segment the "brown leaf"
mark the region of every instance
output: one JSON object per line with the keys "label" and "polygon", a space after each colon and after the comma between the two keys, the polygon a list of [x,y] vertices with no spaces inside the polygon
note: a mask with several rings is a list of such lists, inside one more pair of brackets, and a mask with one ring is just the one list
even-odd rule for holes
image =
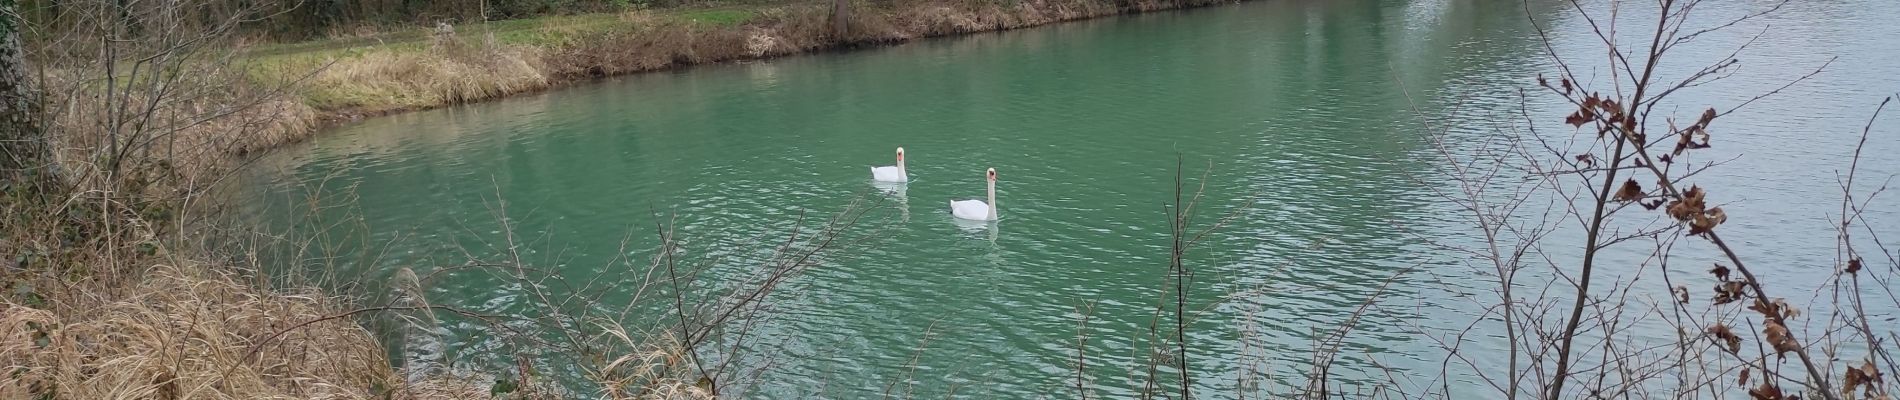
{"label": "brown leaf", "polygon": [[1677,131],[1678,140],[1670,155],[1679,155],[1686,150],[1693,149],[1701,149],[1711,147],[1710,142],[1710,137],[1704,125],[1697,124]]}
{"label": "brown leaf", "polygon": [[1738,354],[1742,339],[1729,328],[1725,325],[1718,323],[1706,329],[1707,333],[1726,344],[1728,352],[1732,354]]}
{"label": "brown leaf", "polygon": [[1729,268],[1721,264],[1717,263],[1708,271],[1712,274],[1719,280],[1724,281],[1728,281],[1731,272]]}
{"label": "brown leaf", "polygon": [[1677,286],[1671,290],[1676,296],[1680,304],[1686,305],[1690,302],[1689,291],[1686,286]]}
{"label": "brown leaf", "polygon": [[1706,127],[1713,119],[1717,117],[1717,111],[1713,108],[1708,108],[1701,116],[1695,125]]}
{"label": "brown leaf", "polygon": [[1881,384],[1882,377],[1880,372],[1869,359],[1862,366],[1847,368],[1844,380],[1843,394],[1852,399],[1852,393],[1857,387],[1865,385],[1864,395],[1869,398],[1875,398],[1877,389]]}
{"label": "brown leaf", "polygon": [[1692,186],[1689,190],[1681,195],[1681,197],[1670,205],[1667,211],[1670,216],[1680,221],[1689,221],[1697,215],[1701,215],[1706,206],[1704,202],[1705,192],[1697,186]]}
{"label": "brown leaf", "polygon": [[1615,195],[1614,200],[1627,202],[1640,200],[1644,196],[1644,192],[1640,185],[1633,179],[1628,179],[1622,186]]}
{"label": "brown leaf", "polygon": [[1749,390],[1750,398],[1756,400],[1788,400],[1788,398],[1783,396],[1780,389],[1772,383],[1773,379],[1764,379],[1763,384],[1759,387]]}
{"label": "brown leaf", "polygon": [[1800,310],[1795,308],[1788,303],[1785,299],[1777,298],[1772,303],[1784,319],[1789,319],[1797,317],[1801,314]]}
{"label": "brown leaf", "polygon": [[1664,163],[1673,163],[1673,156],[1670,154],[1663,154],[1658,156],[1658,160]]}
{"label": "brown leaf", "polygon": [[1775,351],[1778,356],[1782,356],[1789,351],[1794,351],[1799,349],[1799,344],[1792,336],[1788,328],[1773,320],[1768,320],[1764,322],[1764,332],[1767,341]]}
{"label": "brown leaf", "polygon": [[1650,202],[1646,202],[1640,203],[1645,209],[1650,210],[1654,210],[1661,207],[1665,203],[1665,199],[1659,198]]}
{"label": "brown leaf", "polygon": [[1690,235],[1697,235],[1706,234],[1712,231],[1714,227],[1726,222],[1726,215],[1720,207],[1716,207],[1705,212],[1694,216],[1690,222]]}
{"label": "brown leaf", "polygon": [[1583,125],[1588,122],[1588,118],[1583,115],[1583,111],[1578,111],[1566,117],[1565,122],[1579,128]]}
{"label": "brown leaf", "polygon": [[1546,79],[1542,73],[1539,73],[1536,79],[1539,86],[1548,88],[1549,85]]}
{"label": "brown leaf", "polygon": [[1772,318],[1779,314],[1772,305],[1760,299],[1757,299],[1749,305],[1747,309],[1754,311],[1763,315],[1763,316]]}
{"label": "brown leaf", "polygon": [[1862,267],[1862,262],[1861,258],[1857,257],[1850,260],[1849,261],[1844,271],[1848,274],[1856,274]]}
{"label": "brown leaf", "polygon": [[1678,140],[1670,155],[1679,155],[1689,147],[1692,139],[1691,138],[1687,131],[1681,131],[1678,135]]}
{"label": "brown leaf", "polygon": [[1561,85],[1563,89],[1565,94],[1569,94],[1572,92],[1573,86],[1570,80],[1566,78],[1561,78]]}
{"label": "brown leaf", "polygon": [[1745,285],[1740,281],[1727,281],[1717,285],[1715,289],[1716,295],[1712,300],[1714,304],[1718,305],[1731,303],[1746,298]]}
{"label": "brown leaf", "polygon": [[1591,154],[1585,153],[1587,154],[1581,154],[1574,157],[1577,162],[1587,167],[1594,166],[1596,162],[1595,161],[1595,157]]}
{"label": "brown leaf", "polygon": [[1737,386],[1746,387],[1748,383],[1750,377],[1751,369],[1745,367],[1741,369],[1737,382]]}
{"label": "brown leaf", "polygon": [[1697,215],[1690,221],[1688,234],[1693,236],[1698,235],[1704,235],[1712,231],[1714,224],[1703,215]]}

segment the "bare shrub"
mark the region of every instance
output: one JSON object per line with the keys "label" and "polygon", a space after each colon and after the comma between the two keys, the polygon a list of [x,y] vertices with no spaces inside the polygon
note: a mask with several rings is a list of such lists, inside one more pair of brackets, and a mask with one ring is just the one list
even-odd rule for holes
{"label": "bare shrub", "polygon": [[[1846,288],[1837,304],[1800,305],[1788,297],[1814,288],[1785,287],[1760,279],[1761,266],[1748,260],[1755,249],[1723,241],[1724,223],[1736,216],[1722,210],[1722,189],[1706,186],[1699,176],[1722,162],[1697,159],[1724,134],[1746,132],[1750,127],[1723,125],[1724,117],[1777,90],[1730,105],[1713,107],[1675,103],[1670,96],[1682,89],[1716,82],[1737,67],[1736,59],[1676,61],[1671,52],[1696,38],[1778,10],[1784,2],[1775,2],[1734,20],[1706,22],[1695,18],[1699,1],[1663,0],[1649,7],[1594,9],[1570,3],[1604,50],[1595,61],[1609,76],[1579,77],[1579,61],[1544,42],[1556,69],[1536,79],[1536,95],[1560,99],[1568,116],[1540,115],[1524,100],[1522,120],[1504,125],[1500,135],[1453,138],[1447,130],[1471,118],[1463,115],[1417,115],[1428,123],[1439,172],[1451,178],[1438,195],[1461,210],[1483,239],[1476,246],[1434,242],[1446,249],[1480,257],[1471,265],[1494,281],[1496,297],[1470,326],[1437,344],[1448,353],[1444,363],[1464,365],[1484,383],[1506,398],[1726,397],[1744,394],[1759,399],[1855,397],[1839,387],[1855,386],[1868,396],[1884,396],[1893,383],[1870,379],[1893,346],[1871,327],[1858,304],[1866,291]],[[1504,329],[1508,360],[1505,369],[1473,361],[1467,346],[1485,339],[1468,336],[1481,326]],[[1871,352],[1849,363],[1849,374],[1839,373],[1837,348],[1845,343]],[[1850,164],[1839,221],[1857,221]],[[1636,276],[1603,272],[1606,256],[1639,263]],[[1851,223],[1841,222],[1839,260],[1849,266],[1858,260],[1848,239]],[[1664,293],[1644,293],[1636,283],[1647,274],[1658,274],[1669,289]],[[1699,67],[1678,80],[1664,80],[1660,71],[1683,61]],[[1714,278],[1713,289],[1690,288],[1684,273]],[[1837,310],[1822,321],[1800,311],[1811,306]],[[1855,274],[1837,272],[1832,286],[1852,285]],[[1799,328],[1817,323],[1827,326],[1817,331]],[[1454,378],[1441,373],[1433,382],[1449,382]],[[1673,114],[1675,109],[1701,110],[1687,115]],[[1791,86],[1813,74],[1791,78]]]}

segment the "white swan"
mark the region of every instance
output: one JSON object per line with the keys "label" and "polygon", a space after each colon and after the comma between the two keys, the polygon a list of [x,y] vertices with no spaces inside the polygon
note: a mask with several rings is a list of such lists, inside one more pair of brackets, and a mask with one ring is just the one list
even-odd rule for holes
{"label": "white swan", "polygon": [[994,168],[989,168],[987,172],[987,203],[983,200],[953,200],[950,205],[954,216],[963,219],[981,221],[992,221],[997,219],[995,187],[997,176]]}
{"label": "white swan", "polygon": [[904,151],[902,147],[896,149],[896,166],[880,166],[871,168],[874,180],[880,182],[907,182],[907,176],[905,168]]}

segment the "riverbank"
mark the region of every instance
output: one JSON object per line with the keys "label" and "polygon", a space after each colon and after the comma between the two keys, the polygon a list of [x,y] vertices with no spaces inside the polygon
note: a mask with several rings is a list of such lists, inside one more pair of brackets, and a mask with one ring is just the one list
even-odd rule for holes
{"label": "riverbank", "polygon": [[[1012,2],[923,0],[892,3],[852,3],[843,33],[834,32],[829,3],[749,5],[548,17],[392,33],[378,36],[254,47],[249,75],[257,84],[293,86],[292,100],[312,110],[318,127],[375,116],[488,100],[594,80],[603,77],[713,63],[761,59],[823,51],[901,43],[915,39],[1015,29],[1105,16],[1233,3],[1237,0],[1041,0]],[[276,135],[293,141],[305,135]],[[270,147],[281,143],[264,143],[249,149]]]}

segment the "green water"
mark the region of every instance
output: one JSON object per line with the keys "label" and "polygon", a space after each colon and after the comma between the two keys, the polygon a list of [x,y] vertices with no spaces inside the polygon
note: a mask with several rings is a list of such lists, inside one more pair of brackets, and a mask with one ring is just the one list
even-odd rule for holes
{"label": "green water", "polygon": [[[1236,292],[1193,326],[1189,359],[1205,394],[1226,398],[1243,370],[1263,371],[1265,386],[1303,383],[1315,337],[1340,323],[1389,276],[1406,267],[1420,268],[1391,287],[1348,340],[1332,373],[1345,383],[1384,379],[1376,364],[1432,380],[1444,355],[1413,330],[1457,330],[1472,322],[1489,292],[1475,263],[1425,240],[1466,241],[1474,234],[1431,190],[1444,180],[1408,99],[1434,120],[1453,112],[1488,122],[1455,125],[1453,136],[1479,137],[1521,120],[1518,93],[1551,65],[1520,1],[1263,1],[1208,9],[1129,16],[847,52],[631,76],[532,96],[362,121],[263,159],[248,205],[270,225],[331,226],[300,218],[312,193],[352,204],[323,214],[367,235],[333,247],[352,254],[339,274],[373,280],[400,266],[442,272],[427,285],[430,300],[488,313],[534,315],[531,296],[503,276],[455,267],[473,258],[491,260],[506,246],[498,213],[501,200],[525,261],[580,282],[605,275],[603,304],[622,304],[632,297],[627,270],[642,268],[654,254],[656,215],[672,215],[689,254],[731,256],[709,272],[712,282],[754,261],[804,213],[828,216],[867,192],[881,203],[863,226],[873,237],[818,262],[784,292],[748,364],[770,367],[749,397],[872,397],[893,384],[920,397],[1071,398],[1078,306],[1092,301],[1089,380],[1105,394],[1128,394],[1128,369],[1145,364],[1132,350],[1151,318],[1168,260],[1168,213],[1178,155],[1192,178],[1210,165],[1201,222],[1234,212],[1239,216],[1190,255],[1199,306]],[[1801,2],[1733,34],[1711,35],[1686,55],[1719,57],[1768,25],[1776,28],[1740,57],[1745,66],[1720,86],[1687,91],[1679,101],[1736,104],[1839,56],[1828,72],[1755,105],[1764,115],[1737,115],[1735,125],[1759,128],[1718,138],[1714,159],[1735,159],[1704,182],[1725,189],[1734,240],[1758,248],[1769,277],[1818,286],[1833,259],[1828,199],[1837,194],[1831,169],[1789,172],[1796,161],[1844,156],[1878,98],[1900,89],[1900,7],[1885,1]],[[511,370],[514,357],[475,323],[451,322],[451,352],[475,369]],[[1573,53],[1592,51],[1595,39],[1562,1],[1531,1],[1529,13],[1557,33],[1552,46]],[[953,221],[946,202],[983,196],[983,169],[997,168],[1000,221],[986,224]],[[871,183],[867,166],[890,164],[894,147],[906,147],[911,182],[888,195]],[[1454,362],[1455,394],[1495,397]],[[1900,164],[1886,158],[1863,166],[1868,177],[1900,173]],[[1711,15],[1741,15],[1754,6],[1726,3],[1704,6]],[[1562,116],[1533,96],[1540,124],[1555,127]],[[1900,139],[1871,140],[1870,154],[1900,152]],[[1869,215],[1877,230],[1895,233],[1898,215]],[[1481,331],[1473,348],[1499,349],[1498,333]],[[1643,281],[1648,294],[1666,299],[1666,285]],[[1622,259],[1634,274],[1643,254],[1619,254]],[[1698,59],[1665,70],[1678,74],[1701,65]],[[574,373],[554,359],[539,368]],[[1477,364],[1500,364],[1479,350]]]}

